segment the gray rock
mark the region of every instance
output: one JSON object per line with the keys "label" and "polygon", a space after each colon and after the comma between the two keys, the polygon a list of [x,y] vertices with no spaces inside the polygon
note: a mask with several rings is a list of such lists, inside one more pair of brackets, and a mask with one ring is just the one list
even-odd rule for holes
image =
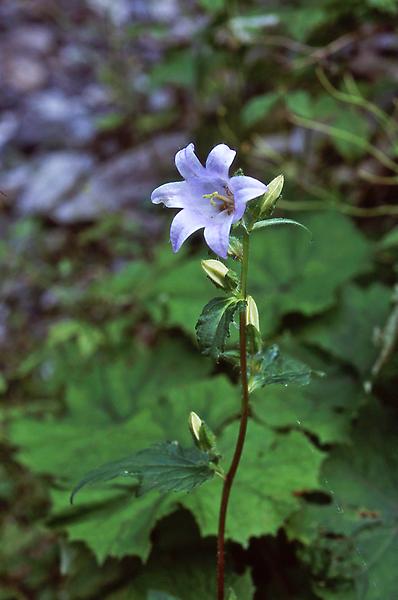
{"label": "gray rock", "polygon": [[37,24],[31,24],[29,25],[24,25],[12,30],[9,35],[9,44],[11,44],[13,48],[31,52],[42,55],[48,55],[53,50],[55,43],[53,32],[47,27]]}
{"label": "gray rock", "polygon": [[87,0],[87,3],[93,11],[102,16],[109,18],[115,26],[123,26],[131,22],[145,22],[152,21],[164,23],[172,23],[181,16],[181,7],[178,0],[163,0],[160,2],[157,0],[134,0],[134,3],[130,0]]}
{"label": "gray rock", "polygon": [[93,165],[93,159],[88,154],[73,152],[56,152],[42,158],[36,170],[22,194],[17,201],[17,209],[21,215],[38,215],[51,216],[52,212],[68,197],[76,191],[84,179],[88,177]]}
{"label": "gray rock", "polygon": [[48,77],[48,72],[46,67],[41,60],[33,56],[19,54],[5,55],[3,59],[4,83],[15,91],[21,93],[29,93],[40,89],[46,84]]}
{"label": "gray rock", "polygon": [[7,204],[12,204],[23,191],[28,184],[33,169],[29,163],[23,163],[7,171],[2,171],[0,175],[0,189],[4,196],[4,202]]}
{"label": "gray rock", "polygon": [[7,111],[0,115],[0,151],[10,142],[15,134],[18,128],[18,121],[17,117],[12,111]]}
{"label": "gray rock", "polygon": [[114,212],[123,207],[133,207],[141,209],[149,205],[149,198],[152,190],[163,182],[168,173],[173,171],[174,156],[177,150],[187,143],[185,135],[179,133],[159,136],[152,141],[107,161],[100,166],[86,183],[80,193],[59,205],[53,213],[54,218],[61,223],[73,223],[93,220],[99,217],[105,212]]}
{"label": "gray rock", "polygon": [[28,101],[21,119],[18,135],[18,142],[23,145],[34,145],[38,144],[48,146],[81,146],[87,144],[94,138],[96,129],[93,118],[88,109],[77,97],[68,97],[62,91],[55,89],[50,89],[31,95]]}
{"label": "gray rock", "polygon": [[101,16],[104,16],[110,19],[114,25],[119,26],[126,24],[129,20],[132,14],[131,1],[129,0],[87,0],[87,3],[91,9]]}

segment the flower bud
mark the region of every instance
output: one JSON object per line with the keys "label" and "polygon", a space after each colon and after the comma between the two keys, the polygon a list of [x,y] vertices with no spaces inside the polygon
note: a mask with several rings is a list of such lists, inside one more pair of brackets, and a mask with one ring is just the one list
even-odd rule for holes
{"label": "flower bud", "polygon": [[251,325],[258,331],[260,331],[259,319],[259,315],[257,306],[252,296],[247,296],[246,317],[246,324]]}
{"label": "flower bud", "polygon": [[259,216],[262,217],[271,215],[275,207],[277,201],[281,194],[283,188],[284,182],[284,176],[280,174],[270,182],[267,186],[267,191],[263,196],[260,202],[260,211]]}
{"label": "flower bud", "polygon": [[188,422],[189,428],[194,439],[195,443],[199,442],[200,436],[200,429],[202,424],[202,420],[201,419],[196,413],[192,411],[189,416]]}
{"label": "flower bud", "polygon": [[234,271],[229,269],[220,261],[213,259],[206,260],[202,260],[201,263],[202,268],[206,274],[216,286],[223,289],[232,291],[236,290],[239,284],[239,280],[238,277]]}
{"label": "flower bud", "polygon": [[221,262],[212,258],[207,260],[202,260],[201,263],[202,268],[206,274],[213,282],[218,287],[225,288],[225,277],[229,269]]}
{"label": "flower bud", "polygon": [[209,453],[214,456],[219,456],[216,444],[216,438],[214,434],[204,421],[194,412],[192,411],[189,416],[188,423],[195,445],[201,450]]}

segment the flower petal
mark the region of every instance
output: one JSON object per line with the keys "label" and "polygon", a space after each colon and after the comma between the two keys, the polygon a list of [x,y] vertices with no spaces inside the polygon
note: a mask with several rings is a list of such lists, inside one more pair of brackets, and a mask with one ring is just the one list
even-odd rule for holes
{"label": "flower petal", "polygon": [[167,183],[160,186],[153,191],[151,197],[151,201],[155,204],[163,203],[167,208],[184,208],[188,197],[190,193],[190,189],[187,183],[184,181],[182,182],[177,182]]}
{"label": "flower petal", "polygon": [[188,181],[193,181],[207,177],[206,176],[206,171],[195,154],[194,149],[194,144],[192,143],[185,148],[176,153],[175,160],[176,166],[182,177]]}
{"label": "flower petal", "polygon": [[258,180],[248,176],[237,176],[229,178],[229,186],[234,195],[236,204],[245,203],[264,194],[267,190],[267,186]]}
{"label": "flower petal", "polygon": [[207,158],[206,163],[206,169],[211,172],[215,175],[224,179],[229,179],[229,169],[236,155],[236,151],[231,149],[225,144],[219,144],[212,149]]}
{"label": "flower petal", "polygon": [[188,237],[196,231],[205,226],[206,223],[204,217],[198,212],[187,209],[182,209],[174,218],[171,225],[170,234],[170,238],[173,251],[177,252]]}
{"label": "flower petal", "polygon": [[228,214],[227,211],[223,211],[216,216],[206,227],[204,232],[204,236],[207,244],[214,253],[223,258],[227,258],[227,255],[229,243],[230,230],[234,214]]}

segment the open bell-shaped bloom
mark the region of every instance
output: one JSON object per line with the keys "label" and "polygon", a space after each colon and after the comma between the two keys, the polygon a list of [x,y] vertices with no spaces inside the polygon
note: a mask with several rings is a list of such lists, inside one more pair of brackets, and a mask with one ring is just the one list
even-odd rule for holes
{"label": "open bell-shaped bloom", "polygon": [[231,225],[242,218],[247,202],[264,194],[267,186],[255,179],[247,176],[229,176],[229,169],[237,153],[224,144],[220,144],[214,147],[209,154],[204,167],[194,153],[194,147],[192,143],[177,153],[175,159],[176,166],[184,181],[167,183],[155,189],[150,197],[154,204],[163,203],[166,207],[181,209],[172,221],[170,236],[173,251],[177,252],[188,237],[198,230],[204,228],[204,235],[206,243],[214,253],[223,258],[227,257]]}

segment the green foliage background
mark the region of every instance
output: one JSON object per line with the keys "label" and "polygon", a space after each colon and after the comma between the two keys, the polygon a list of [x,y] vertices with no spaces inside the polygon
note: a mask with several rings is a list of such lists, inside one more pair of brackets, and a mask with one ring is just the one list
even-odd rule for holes
{"label": "green foliage background", "polygon": [[[347,104],[324,88],[316,74],[316,66],[327,70],[336,89],[342,90],[344,77],[351,74],[351,54],[333,50],[332,43],[344,36],[362,37],[367,28],[389,29],[389,20],[398,13],[395,0],[310,3],[236,3],[200,1],[194,9],[209,20],[190,45],[173,44],[165,30],[147,31],[168,41],[168,49],[160,63],[150,71],[150,91],[166,88],[177,90],[191,117],[189,128],[201,152],[221,139],[240,150],[244,170],[267,181],[283,171],[286,184],[279,214],[298,217],[312,232],[313,241],[296,228],[266,229],[253,234],[248,290],[257,300],[264,337],[326,375],[305,388],[272,386],[255,391],[245,453],[233,493],[228,521],[229,581],[240,600],[255,599],[396,600],[397,582],[395,559],[398,548],[398,455],[396,391],[398,380],[398,361],[392,350],[397,333],[397,301],[394,297],[398,251],[396,188],[362,178],[361,169],[392,178],[385,164],[380,166],[374,147],[393,162],[398,149],[397,123],[391,120],[388,129],[362,105]],[[217,477],[192,493],[135,496],[135,485],[123,479],[85,489],[70,507],[69,491],[88,470],[162,440],[191,441],[186,420],[191,409],[201,415],[218,435],[220,449],[228,461],[236,434],[239,393],[237,374],[228,364],[199,355],[194,336],[195,322],[214,291],[200,270],[200,259],[208,256],[201,242],[173,255],[165,239],[148,240],[122,217],[105,215],[99,224],[66,234],[62,259],[51,254],[47,226],[34,220],[17,221],[0,244],[5,287],[23,272],[32,302],[48,289],[56,299],[54,312],[46,316],[16,305],[10,320],[14,343],[3,352],[6,366],[0,381],[3,419],[0,501],[3,507],[0,579],[0,598],[105,598],[111,600],[203,600],[214,596],[215,537],[221,482]],[[130,115],[125,100],[117,106],[117,121],[100,124],[105,128],[135,123],[137,140],[182,124],[178,113]],[[392,80],[382,74],[383,57],[377,78],[370,74],[357,81],[360,93],[389,119],[394,110]],[[267,135],[290,131],[294,123],[305,131],[303,153],[270,147]],[[371,372],[380,357],[384,357],[376,376]],[[276,27],[266,28],[267,18],[276,19]],[[319,132],[319,122],[330,129]],[[122,35],[138,36],[134,29]],[[110,267],[117,257],[119,268]]]}

